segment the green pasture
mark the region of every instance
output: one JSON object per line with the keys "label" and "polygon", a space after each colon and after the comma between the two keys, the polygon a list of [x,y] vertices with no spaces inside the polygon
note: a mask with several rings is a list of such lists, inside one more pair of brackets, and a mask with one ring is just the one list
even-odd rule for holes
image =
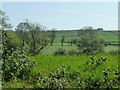
{"label": "green pasture", "polygon": [[[78,71],[79,72],[83,72],[83,69],[85,65],[88,62],[86,61],[90,61],[90,57],[86,55],[82,54],[82,55],[75,57],[77,56],[53,56],[49,55],[47,56],[41,55],[37,55],[33,57],[30,58],[34,60],[37,62],[37,66],[33,69],[33,72],[36,72],[41,71],[44,75],[48,75],[50,71],[55,71],[61,67],[63,65],[65,65],[65,68],[68,68],[71,64],[71,69],[70,67],[69,71],[74,72]],[[100,58],[100,57],[107,58],[107,60],[95,70],[98,70],[94,72],[99,73],[100,73],[102,69],[103,70],[109,68],[117,68],[118,66],[118,57],[117,55],[101,54],[97,54],[95,57],[96,60]],[[88,72],[91,73],[91,71],[94,71],[92,70],[89,71],[88,69],[87,74]]]}
{"label": "green pasture", "polygon": [[[66,42],[72,39],[80,38],[80,36],[79,38],[80,34],[81,36],[83,31],[77,30],[70,30],[66,31],[64,30],[62,31],[57,31],[55,32],[56,38],[55,39],[55,43],[57,43],[61,42],[61,37],[64,36]],[[95,32],[98,39],[102,39],[110,43],[118,43],[118,31],[97,31]],[[78,37],[78,33],[79,35]]]}
{"label": "green pasture", "polygon": [[77,46],[73,44],[72,46],[69,45],[68,47],[68,44],[64,43],[63,47],[62,45],[61,47],[61,43],[53,43],[53,45],[51,46],[49,45],[42,50],[41,53],[41,54],[46,55],[53,55],[55,51],[59,48],[62,48],[66,50],[77,50]]}
{"label": "green pasture", "polygon": [[96,33],[98,38],[102,39],[110,43],[118,43],[118,32],[114,31],[115,32],[111,31],[112,32],[108,31],[101,31],[103,32],[98,32]]}
{"label": "green pasture", "polygon": [[[58,48],[62,48],[66,50],[66,51],[73,50],[77,50],[79,48],[77,46],[73,44],[72,47],[70,44],[69,47],[67,43],[62,44],[64,45],[62,46],[61,47],[61,43],[53,43],[53,45],[51,46],[49,45],[42,50],[40,54],[45,55],[54,55],[54,53]],[[109,45],[104,47],[104,52],[107,52],[114,51],[118,50],[118,46]]]}
{"label": "green pasture", "polygon": [[105,50],[105,52],[115,51],[119,49],[117,48],[120,46],[111,46],[109,45],[104,48]]}

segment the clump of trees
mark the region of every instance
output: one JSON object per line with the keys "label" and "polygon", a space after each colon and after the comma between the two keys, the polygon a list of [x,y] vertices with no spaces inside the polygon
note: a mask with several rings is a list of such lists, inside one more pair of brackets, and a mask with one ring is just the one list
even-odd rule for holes
{"label": "clump of trees", "polygon": [[96,30],[95,30],[91,27],[86,27],[82,29],[84,30],[83,31],[81,36],[80,39],[76,41],[76,45],[77,45],[80,51],[80,52],[85,53],[89,55],[94,53],[95,52],[100,52],[104,50],[105,49],[103,49],[105,45],[105,41],[100,39],[97,39],[96,33],[95,35]]}

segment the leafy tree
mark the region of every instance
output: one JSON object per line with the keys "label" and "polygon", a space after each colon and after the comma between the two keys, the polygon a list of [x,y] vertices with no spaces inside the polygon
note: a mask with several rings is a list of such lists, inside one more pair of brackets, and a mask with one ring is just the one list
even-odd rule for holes
{"label": "leafy tree", "polygon": [[36,24],[26,21],[27,22],[22,22],[17,26],[16,31],[19,35],[23,41],[25,43],[29,46],[29,50],[33,55],[37,54],[48,44],[48,40],[49,40],[45,31],[45,27],[41,26],[43,25]]}
{"label": "leafy tree", "polygon": [[21,42],[19,37],[18,36],[14,31],[10,30],[6,30],[3,32],[5,32],[8,39],[8,41],[9,45],[10,45],[14,48],[16,48],[20,46],[20,42]]}
{"label": "leafy tree", "polygon": [[77,41],[76,44],[78,47],[81,53],[82,52],[88,54],[93,54],[95,52],[99,52],[103,50],[103,47],[105,43],[104,40],[97,39],[97,37],[95,33],[96,31],[94,29],[90,28],[88,30],[88,28],[84,30],[84,33],[82,33],[80,40]]}

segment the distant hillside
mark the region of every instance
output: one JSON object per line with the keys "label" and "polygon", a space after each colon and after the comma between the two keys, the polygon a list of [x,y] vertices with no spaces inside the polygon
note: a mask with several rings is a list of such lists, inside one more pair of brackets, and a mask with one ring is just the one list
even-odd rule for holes
{"label": "distant hillside", "polygon": [[[103,31],[97,31],[96,29],[96,34],[99,39],[102,39],[108,42],[113,43],[118,43],[118,31],[116,30],[111,30],[107,31],[101,30]],[[82,34],[83,30],[58,30],[60,31],[56,31],[54,32],[56,37],[56,41],[58,41],[59,42],[61,37],[64,36],[66,40],[69,40],[71,38],[78,38],[78,36],[80,36]],[[50,33],[52,32],[50,31],[49,31]]]}

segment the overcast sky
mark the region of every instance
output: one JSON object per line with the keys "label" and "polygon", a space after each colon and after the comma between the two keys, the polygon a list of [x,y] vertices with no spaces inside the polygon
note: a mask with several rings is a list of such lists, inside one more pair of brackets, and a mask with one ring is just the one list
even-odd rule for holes
{"label": "overcast sky", "polygon": [[3,2],[2,5],[2,10],[6,12],[6,15],[8,15],[10,20],[9,21],[14,27],[15,28],[21,21],[25,21],[27,19],[32,22],[42,24],[42,25],[47,27],[47,29],[53,29],[51,28],[62,29],[79,29],[85,26],[92,26],[93,28],[97,28],[101,27],[107,30],[117,29],[118,27],[118,3],[116,2],[75,2],[53,2]]}

